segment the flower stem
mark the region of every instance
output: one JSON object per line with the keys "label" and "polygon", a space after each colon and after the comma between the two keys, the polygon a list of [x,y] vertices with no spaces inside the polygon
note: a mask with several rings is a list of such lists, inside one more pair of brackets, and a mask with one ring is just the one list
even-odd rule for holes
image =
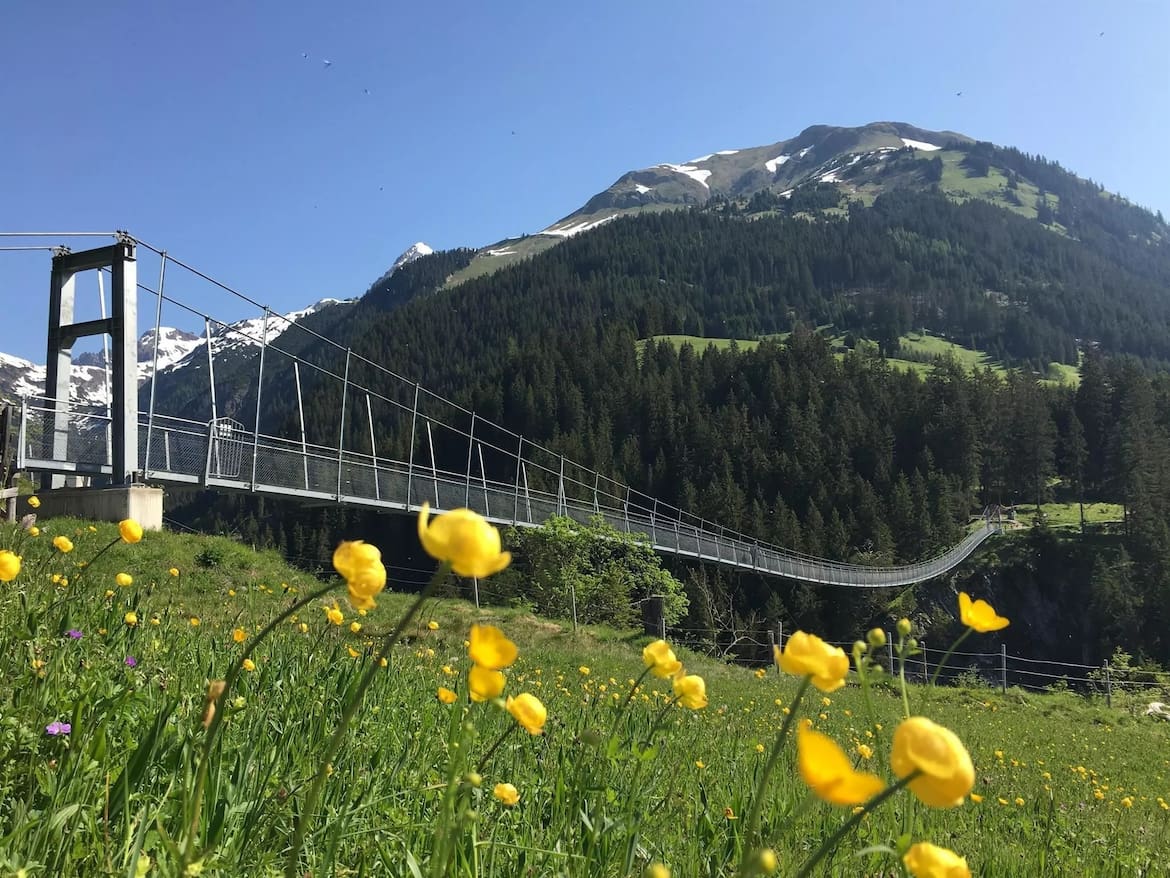
{"label": "flower stem", "polygon": [[477,772],[482,772],[490,758],[517,727],[516,723],[512,723],[497,739],[485,753],[481,758],[477,766]]}
{"label": "flower stem", "polygon": [[611,738],[616,731],[622,714],[628,706],[632,700],[636,691],[646,677],[651,672],[651,667],[646,667],[631,687],[629,692],[624,700],[615,713],[609,735]]}
{"label": "flower stem", "polygon": [[938,664],[932,676],[929,684],[932,689],[935,685],[938,677],[946,663],[947,659],[951,657],[960,644],[970,635],[973,629],[968,627],[952,644]]}
{"label": "flower stem", "polygon": [[435,588],[451,572],[451,562],[444,561],[399,621],[395,628],[385,637],[381,648],[362,677],[352,698],[346,707],[322,758],[316,776],[304,802],[297,820],[285,865],[285,878],[297,878],[300,853],[310,820],[328,774],[328,768],[344,740],[349,726],[374,678],[382,662]]}
{"label": "flower stem", "polygon": [[822,843],[796,874],[795,878],[806,878],[811,874],[813,869],[827,854],[833,850],[841,839],[856,827],[863,817],[918,777],[921,772],[915,771],[900,780],[895,784],[887,788],[869,800],[853,816]]}
{"label": "flower stem", "polygon": [[222,723],[224,712],[218,709],[218,704],[224,701],[243,667],[243,663],[263,640],[279,625],[298,610],[338,587],[339,583],[333,582],[311,593],[295,602],[286,610],[274,618],[257,634],[247,644],[230,668],[225,678],[224,691],[216,705],[217,709],[207,727],[200,754],[195,786],[192,815],[182,854],[182,867],[188,865],[201,813],[202,795],[208,772],[211,752]]}
{"label": "flower stem", "polygon": [[797,709],[811,682],[811,675],[805,675],[801,682],[790,706],[781,729],[776,738],[757,785],[750,810],[745,823],[746,850],[754,850],[758,842],[758,826],[761,815],[764,796],[770,776],[782,750],[795,717]]}

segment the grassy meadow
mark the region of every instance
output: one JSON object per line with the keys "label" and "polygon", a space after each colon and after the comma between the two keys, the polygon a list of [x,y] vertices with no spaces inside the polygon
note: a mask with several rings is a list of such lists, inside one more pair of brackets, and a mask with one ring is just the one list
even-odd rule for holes
{"label": "grassy meadow", "polygon": [[[36,538],[14,525],[0,526],[0,546],[24,557],[20,575],[2,587],[5,685],[0,704],[0,876],[282,876],[290,839],[316,772],[325,768],[324,792],[311,814],[296,874],[318,876],[637,876],[657,862],[677,876],[733,876],[742,865],[754,789],[800,682],[776,670],[736,667],[679,650],[688,672],[704,676],[709,705],[696,711],[671,702],[670,681],[644,676],[625,710],[622,705],[644,670],[641,649],[651,639],[638,633],[569,626],[512,608],[483,608],[461,600],[428,600],[376,675],[336,757],[325,767],[322,754],[357,680],[414,596],[386,591],[366,616],[347,606],[344,583],[277,626],[220,701],[222,731],[208,753],[206,782],[194,797],[211,681],[223,679],[257,629],[325,582],[225,538],[150,532],[134,546],[118,541],[117,526],[60,518],[41,522]],[[1170,859],[1170,727],[1141,717],[1138,703],[1113,709],[1076,694],[908,687],[910,708],[957,732],[975,762],[975,793],[956,809],[927,808],[903,790],[864,818],[812,875],[883,876],[904,874],[893,848],[923,839],[953,849],[981,876],[1131,876],[1160,874]],[[842,746],[859,769],[890,779],[889,741],[905,710],[897,687],[878,680],[869,702],[854,681],[827,696],[810,688],[795,713]],[[816,799],[798,776],[792,740],[786,742],[761,805],[760,840],[777,854],[777,875],[791,875],[853,812]],[[544,735],[530,735],[495,703],[467,701],[468,633],[472,622],[496,624],[520,647],[504,694],[532,693],[548,707]],[[509,804],[495,794],[497,784],[513,784],[519,801]],[[50,541],[62,534],[74,542],[64,555]],[[439,701],[440,686],[455,692],[454,704]],[[973,635],[964,649],[979,649],[982,635]]]}

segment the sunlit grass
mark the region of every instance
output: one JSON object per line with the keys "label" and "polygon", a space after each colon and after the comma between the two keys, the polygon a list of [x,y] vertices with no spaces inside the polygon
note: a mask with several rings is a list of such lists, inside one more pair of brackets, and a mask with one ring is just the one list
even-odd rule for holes
{"label": "sunlit grass", "polygon": [[[537,619],[517,608],[477,608],[466,600],[429,601],[370,692],[335,762],[305,843],[312,874],[428,875],[443,824],[451,832],[451,875],[636,875],[651,861],[665,862],[676,876],[731,876],[741,860],[742,824],[757,774],[797,687],[796,679],[715,662],[680,650],[688,671],[705,676],[710,705],[700,712],[669,708],[663,733],[643,753],[603,746],[630,681],[642,673],[641,635]],[[185,750],[198,738],[206,688],[239,652],[233,629],[254,630],[320,581],[228,540],[152,533],[136,546],[117,544],[77,581],[78,563],[117,537],[113,525],[48,520],[35,540],[0,534],[0,544],[20,545],[25,570],[2,592],[6,690],[0,702],[1,873],[29,867],[31,875],[132,875],[135,850],[153,858],[148,875],[171,875],[164,828],[183,823],[175,812]],[[979,875],[1154,874],[1170,854],[1166,801],[1170,796],[1170,766],[1164,726],[1074,695],[911,688],[912,706],[959,733],[975,761],[977,801],[949,811],[927,810],[903,795],[865,819],[818,875],[890,875],[895,862],[887,853],[856,854],[868,845],[892,845],[908,825],[915,835],[957,850]],[[376,638],[398,620],[412,596],[388,593],[363,617],[341,603],[343,625],[330,624],[322,606],[308,607],[258,648],[254,666],[225,700],[226,723],[205,800],[199,840],[204,875],[278,875],[306,785],[320,766],[320,752]],[[464,798],[445,800],[458,741],[474,763],[513,722],[492,705],[440,704],[439,685],[464,693],[468,659],[464,644],[471,622],[499,624],[521,647],[506,692],[534,692],[549,708],[546,735],[511,734],[483,768],[479,787],[455,784]],[[783,752],[763,807],[762,838],[777,853],[781,876],[793,871],[849,814],[812,799],[795,774],[791,747]],[[874,695],[877,727],[870,724],[859,689],[852,685],[826,696],[810,692],[800,712],[857,758],[859,766],[887,777],[889,737],[903,712],[899,695],[882,684]],[[642,737],[669,696],[670,682],[647,678],[630,706],[630,729]],[[119,799],[118,778],[137,752],[143,757],[136,791]],[[492,795],[495,783],[514,783],[520,803],[508,808]],[[60,556],[48,542],[62,532],[75,540],[75,552]],[[71,724],[69,735],[45,734],[52,721]],[[438,819],[452,801],[463,802],[446,825]],[[113,582],[123,570],[135,579],[128,588]],[[63,588],[49,579],[56,572],[74,580]],[[140,621],[132,628],[122,620],[132,609]]]}

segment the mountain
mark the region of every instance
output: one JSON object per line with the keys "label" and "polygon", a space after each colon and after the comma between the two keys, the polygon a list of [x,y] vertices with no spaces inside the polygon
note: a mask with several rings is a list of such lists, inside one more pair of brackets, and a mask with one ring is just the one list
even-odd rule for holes
{"label": "mountain", "polygon": [[[859,127],[811,126],[793,138],[762,146],[721,150],[681,162],[667,162],[628,172],[562,219],[533,234],[501,241],[478,250],[468,267],[449,278],[448,287],[487,274],[540,253],[569,238],[627,215],[721,203],[748,205],[753,200],[774,206],[778,198],[791,202],[796,211],[846,210],[850,204],[871,205],[879,195],[898,190],[937,190],[956,200],[982,200],[1029,218],[1049,219],[1053,231],[1066,230],[1057,217],[1062,191],[1086,183],[1055,164],[950,131],[934,131],[899,122],[878,122]],[[1124,203],[1095,184],[1086,184],[1097,198]]]}
{"label": "mountain", "polygon": [[[259,348],[264,332],[264,320],[261,316],[218,327],[211,335],[211,348],[218,365],[222,363],[226,367],[240,359],[249,360]],[[194,363],[206,364],[207,344],[204,336],[172,327],[160,327],[158,347],[158,366],[160,376],[182,370]],[[0,398],[12,401],[24,396],[41,396],[45,391],[46,367],[22,358],[0,353]],[[73,402],[85,405],[105,405],[108,399],[104,351],[81,353],[74,359],[72,381]],[[271,317],[268,322],[267,338],[270,343],[307,317],[336,306],[352,304],[354,300],[324,298],[305,308]],[[153,373],[155,358],[154,328],[141,334],[137,344],[139,387],[145,386]]]}

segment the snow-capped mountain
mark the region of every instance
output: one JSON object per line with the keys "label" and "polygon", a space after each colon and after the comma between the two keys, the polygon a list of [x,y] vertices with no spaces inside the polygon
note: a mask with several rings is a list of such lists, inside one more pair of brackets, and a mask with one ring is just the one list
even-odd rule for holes
{"label": "snow-capped mountain", "polygon": [[[41,396],[45,391],[46,366],[0,352],[0,399],[14,400],[26,396]],[[204,336],[171,327],[162,327],[159,332],[158,363],[160,375],[178,370],[193,362],[207,360],[207,345]],[[104,352],[87,352],[77,356],[73,363],[72,394],[74,402],[87,405],[105,405],[109,397]],[[265,319],[259,316],[212,329],[211,352],[217,358],[234,351],[244,352],[259,347],[265,337]],[[307,307],[281,315],[269,314],[266,338],[270,344],[298,321],[329,307],[352,304],[354,300],[325,298]],[[140,386],[149,380],[153,371],[155,354],[154,331],[151,327],[138,340],[138,381]]]}
{"label": "snow-capped mountain", "polygon": [[435,251],[430,246],[423,242],[416,242],[399,256],[392,265],[387,274],[391,274],[399,268],[423,256],[432,254]]}

